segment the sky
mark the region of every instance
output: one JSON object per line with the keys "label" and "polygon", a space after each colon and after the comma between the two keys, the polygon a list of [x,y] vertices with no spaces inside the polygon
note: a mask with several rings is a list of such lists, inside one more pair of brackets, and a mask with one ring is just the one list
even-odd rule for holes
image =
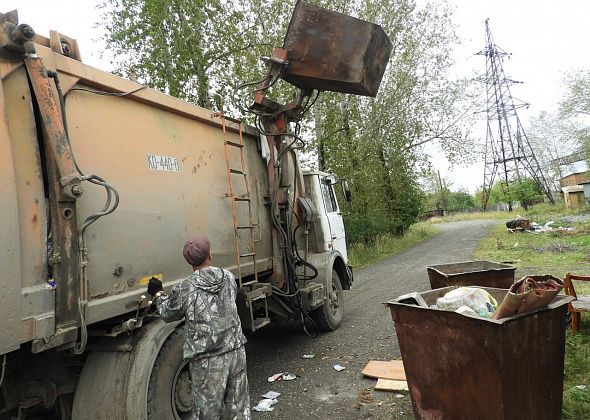
{"label": "sky", "polygon": [[[474,55],[485,46],[485,29],[484,22],[488,17],[495,43],[506,51],[512,53],[511,58],[503,63],[507,76],[524,83],[512,87],[512,95],[531,104],[530,108],[519,110],[519,116],[526,129],[529,119],[542,111],[555,111],[562,92],[564,73],[576,68],[590,68],[590,26],[587,21],[590,10],[590,1],[584,0],[448,0],[455,10],[453,19],[462,42],[455,50],[455,63],[451,72],[459,77],[485,73],[485,57]],[[96,6],[101,0],[0,0],[0,12],[18,9],[21,23],[29,23],[40,35],[49,36],[49,30],[53,29],[78,40],[83,62],[106,71],[112,68],[108,61],[100,58],[103,45],[99,40],[103,32],[94,26],[100,19]],[[483,182],[483,161],[468,167],[449,165],[432,146],[428,151],[431,155],[434,168],[440,170],[442,175],[451,181],[452,189],[465,188],[472,192]],[[481,121],[480,127],[474,127],[473,136],[485,142],[485,122]],[[429,3],[423,0],[419,3]]]}

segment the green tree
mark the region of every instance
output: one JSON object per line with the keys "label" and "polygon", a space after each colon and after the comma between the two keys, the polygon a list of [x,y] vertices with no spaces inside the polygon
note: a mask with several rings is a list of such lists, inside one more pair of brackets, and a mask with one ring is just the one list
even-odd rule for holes
{"label": "green tree", "polygon": [[[449,158],[456,160],[469,155],[474,148],[469,136],[467,116],[472,116],[471,96],[465,94],[468,90],[466,81],[452,81],[447,73],[451,65],[450,51],[456,39],[449,9],[445,2],[418,7],[414,0],[398,0],[391,2],[380,1],[338,2],[339,10],[381,24],[388,34],[393,44],[392,56],[383,78],[378,96],[374,99],[329,93],[321,95],[315,107],[313,126],[316,135],[310,144],[310,152],[317,155],[320,169],[330,171],[353,181],[355,205],[345,216],[352,220],[367,218],[391,220],[396,223],[381,223],[384,232],[397,225],[402,230],[414,222],[425,203],[418,182],[418,174],[427,161],[421,147],[437,140]],[[334,9],[334,2],[328,6]]]}
{"label": "green tree", "polygon": [[452,209],[465,209],[477,207],[476,202],[474,196],[469,193],[466,189],[460,189],[457,191],[451,192],[450,197],[450,203],[449,207],[452,211]]}
{"label": "green tree", "polygon": [[529,140],[546,179],[554,190],[559,190],[560,186],[559,180],[564,177],[564,172],[573,172],[573,165],[559,165],[558,159],[583,149],[585,141],[585,130],[572,118],[567,118],[545,112],[541,112],[535,117],[531,118],[527,132]]}
{"label": "green tree", "polygon": [[279,43],[288,19],[290,5],[278,2],[267,3],[260,0],[248,0],[241,2],[230,2],[218,0],[105,0],[101,7],[101,24],[105,29],[105,42],[117,74],[127,77],[131,77],[156,89],[203,106],[211,107],[215,94],[219,94],[229,100],[237,100],[232,96],[234,86],[247,74],[251,77],[252,71],[260,68],[259,57]]}
{"label": "green tree", "polygon": [[499,181],[495,183],[490,192],[490,203],[498,203],[503,202],[511,205],[518,202],[526,211],[535,202],[543,200],[543,194],[539,185],[532,178],[524,178],[508,185],[503,181]]}
{"label": "green tree", "polygon": [[562,115],[571,116],[575,116],[581,114],[590,115],[590,69],[580,69],[571,72],[566,75],[564,82],[565,88],[565,92],[560,104],[560,110]]}

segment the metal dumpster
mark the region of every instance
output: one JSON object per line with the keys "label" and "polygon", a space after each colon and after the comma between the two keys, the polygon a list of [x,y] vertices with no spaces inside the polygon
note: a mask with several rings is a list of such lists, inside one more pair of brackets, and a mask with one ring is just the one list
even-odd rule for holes
{"label": "metal dumpster", "polygon": [[432,290],[449,286],[481,286],[507,289],[514,283],[514,279],[516,267],[506,264],[496,263],[498,262],[475,260],[477,261],[470,261],[428,266],[427,270]]}
{"label": "metal dumpster", "polygon": [[[561,419],[565,344],[565,325],[567,306],[572,297],[559,295],[545,308],[500,320],[471,317],[452,312],[400,303],[396,301],[388,302],[396,330],[411,397],[414,414],[417,419],[464,419],[493,420],[510,419],[550,420]],[[436,299],[456,287],[448,287],[419,294],[429,306],[436,304]],[[484,288],[500,302],[508,291],[494,288]]]}

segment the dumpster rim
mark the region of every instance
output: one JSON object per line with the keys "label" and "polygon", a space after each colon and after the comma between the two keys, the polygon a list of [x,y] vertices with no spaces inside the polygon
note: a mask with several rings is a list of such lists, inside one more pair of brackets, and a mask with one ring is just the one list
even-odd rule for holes
{"label": "dumpster rim", "polygon": [[[449,263],[429,265],[425,268],[435,271],[440,274],[444,276],[449,277],[467,274],[471,274],[475,273],[493,271],[514,270],[514,271],[518,268],[514,265],[501,263],[495,261],[485,260],[469,260],[463,261]],[[494,268],[478,270],[466,271],[454,273],[445,273],[439,270],[439,267],[470,263],[474,263],[475,262],[486,262],[496,264],[502,266]]]}
{"label": "dumpster rim", "polygon": [[[571,296],[558,293],[548,305],[533,310],[497,320],[495,319],[487,318],[465,314],[461,314],[454,311],[445,310],[437,308],[424,307],[410,304],[397,302],[397,298],[383,303],[391,310],[398,306],[414,308],[418,310],[426,310],[444,312],[448,314],[454,314],[458,316],[468,317],[481,322],[491,322],[492,324],[501,325],[519,318],[532,315],[536,313],[556,309],[571,302],[574,298]],[[446,290],[450,291],[462,287],[471,287],[480,288],[485,290],[489,289],[500,290],[508,292],[508,289],[502,289],[490,287],[472,286],[465,286],[455,285],[437,289],[427,290],[423,292],[418,292],[419,294],[436,291],[437,290]],[[407,295],[407,294],[399,296],[401,297]]]}

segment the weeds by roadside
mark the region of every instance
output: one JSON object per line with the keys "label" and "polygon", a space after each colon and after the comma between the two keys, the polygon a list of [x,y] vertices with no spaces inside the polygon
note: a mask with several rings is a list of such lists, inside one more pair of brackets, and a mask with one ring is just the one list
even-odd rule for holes
{"label": "weeds by roadside", "polygon": [[563,204],[551,205],[546,203],[531,206],[527,212],[522,208],[515,209],[511,212],[500,211],[486,212],[461,213],[440,217],[434,217],[428,220],[430,223],[445,223],[468,220],[495,219],[514,219],[519,216],[536,219],[539,216],[546,221],[559,217],[568,216],[575,216],[588,213],[590,209],[588,206],[575,209],[567,209]]}
{"label": "weeds by roadside", "polygon": [[590,411],[590,317],[583,317],[579,333],[574,336],[568,335],[566,343],[565,374],[563,402],[563,419],[574,420],[587,418]]}
{"label": "weeds by roadside", "polygon": [[438,228],[427,222],[421,222],[415,224],[410,227],[407,233],[402,236],[387,235],[379,236],[373,245],[357,244],[351,245],[349,249],[349,263],[356,268],[364,266],[377,260],[393,254],[410,247],[422,241],[435,235],[439,232]]}
{"label": "weeds by roadside", "polygon": [[486,259],[501,262],[513,262],[517,267],[519,275],[532,274],[552,274],[558,277],[563,277],[565,273],[569,271],[580,274],[590,273],[590,259],[588,259],[588,250],[590,246],[590,234],[586,229],[590,226],[589,222],[575,223],[576,231],[572,232],[552,232],[536,234],[528,232],[518,233],[510,233],[503,224],[496,225],[487,237],[481,242],[474,256],[478,259]]}

